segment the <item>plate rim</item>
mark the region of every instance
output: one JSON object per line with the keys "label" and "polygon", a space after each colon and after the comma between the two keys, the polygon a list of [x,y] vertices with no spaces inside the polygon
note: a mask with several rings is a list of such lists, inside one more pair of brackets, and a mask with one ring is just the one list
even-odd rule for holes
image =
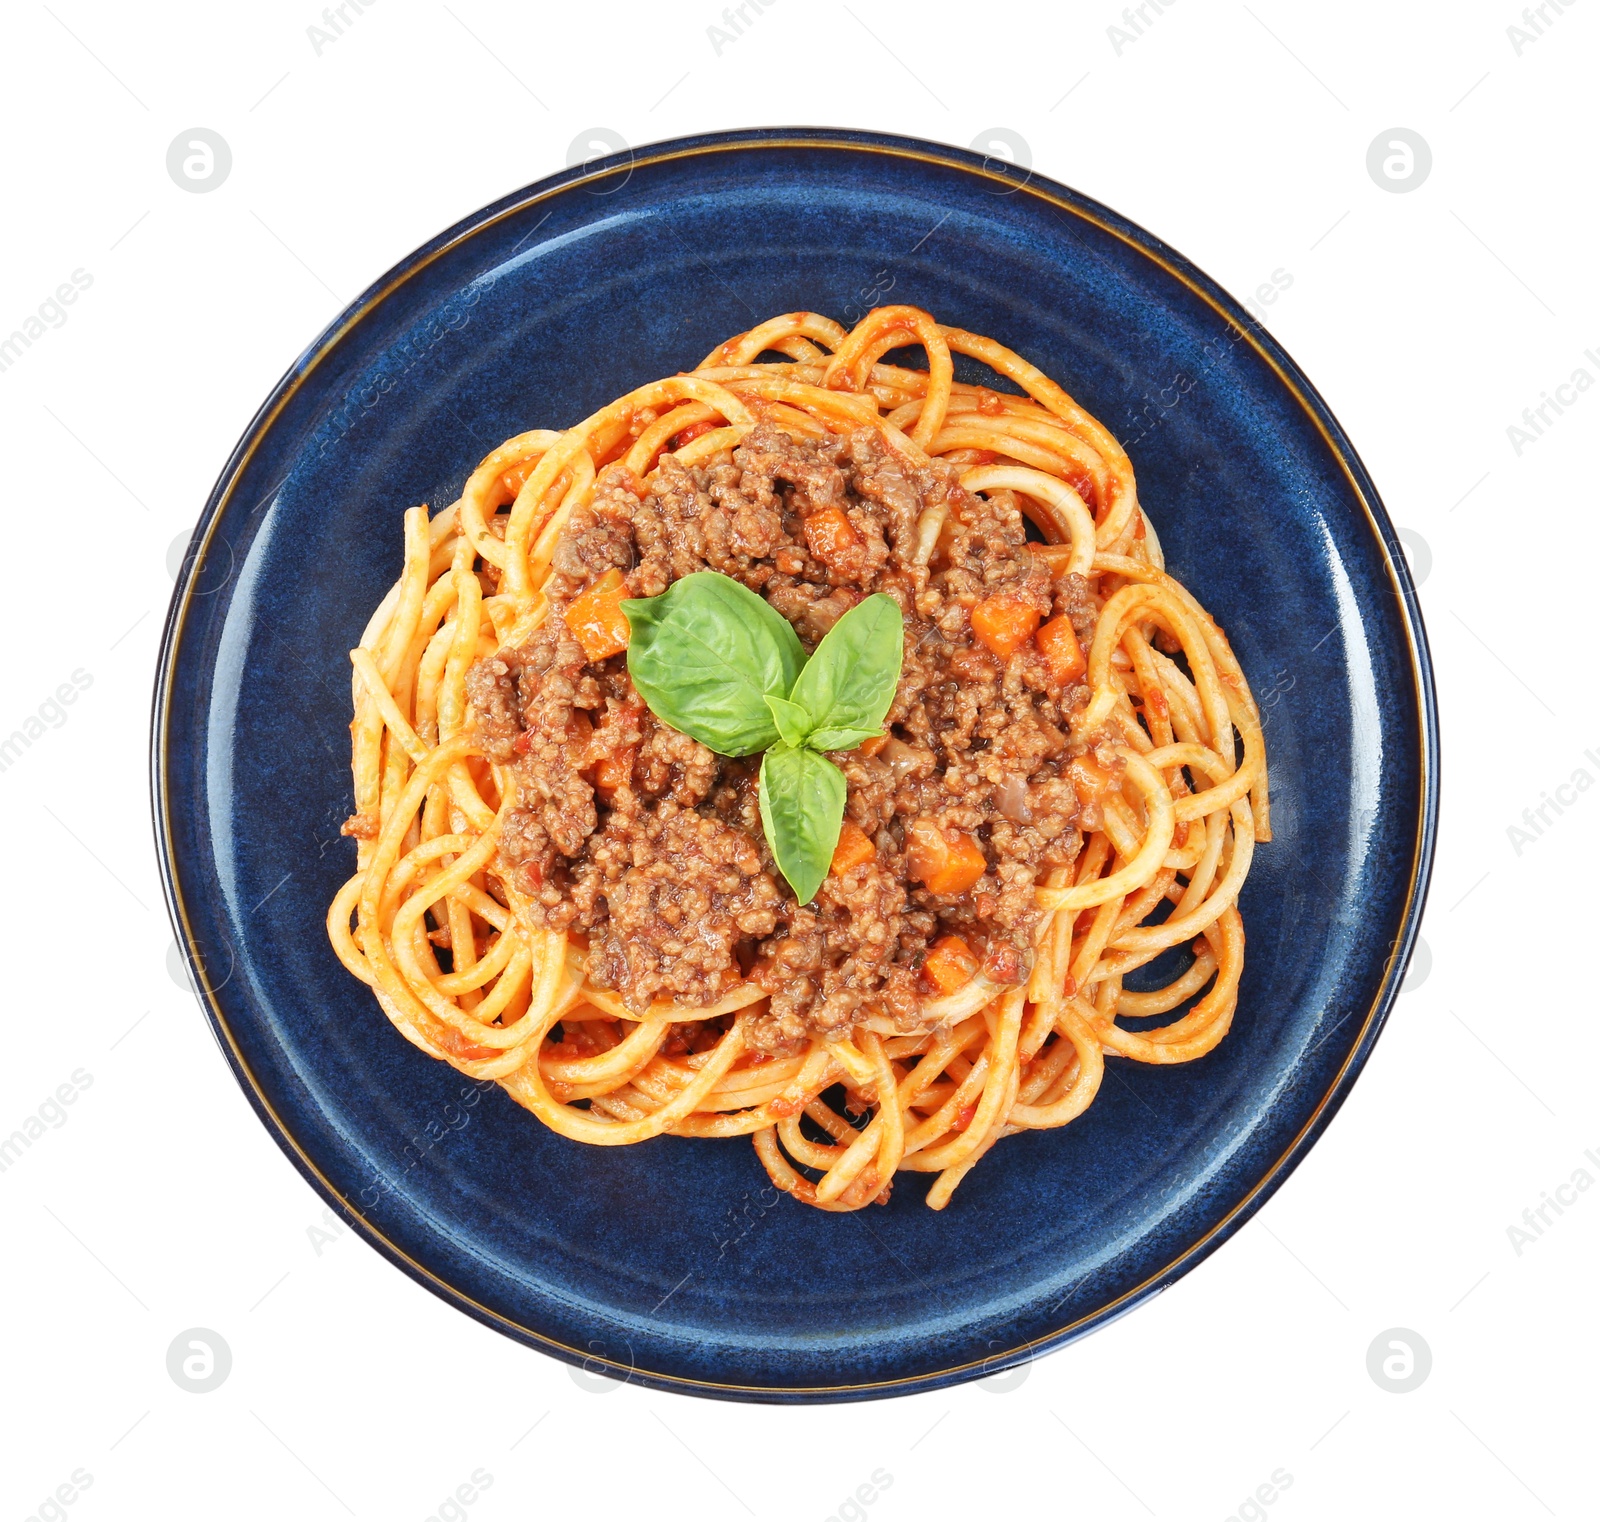
{"label": "plate rim", "polygon": [[[843,128],[767,127],[698,134],[642,145],[545,176],[475,210],[405,255],[341,311],[289,366],[250,420],[215,481],[191,536],[166,615],[155,669],[149,752],[152,823],[164,901],[203,1013],[234,1077],[265,1128],[306,1181],[371,1247],[425,1288],[486,1326],[590,1373],[673,1393],[765,1403],[840,1402],[913,1394],[995,1374],[1067,1345],[1125,1314],[1187,1274],[1239,1230],[1285,1182],[1331,1122],[1364,1067],[1397,997],[1426,905],[1437,839],[1439,800],[1439,724],[1434,673],[1419,601],[1396,531],[1351,440],[1301,368],[1240,302],[1170,245],[1114,210],[1059,182],[971,150],[902,135]],[[585,183],[684,157],[767,148],[837,150],[924,162],[1001,183],[1007,192],[1029,195],[1112,236],[1165,271],[1237,331],[1300,407],[1340,466],[1381,551],[1405,632],[1417,718],[1417,824],[1402,922],[1370,1004],[1339,1069],[1299,1131],[1225,1216],[1140,1283],[1058,1328],[988,1357],[917,1374],[831,1385],[750,1385],[648,1370],[574,1347],[483,1304],[408,1253],[340,1194],[277,1111],[245,1059],[208,977],[179,882],[172,836],[168,757],[172,686],[196,582],[214,533],[249,463],[285,406],[337,344],[379,305],[443,255],[512,215]]]}

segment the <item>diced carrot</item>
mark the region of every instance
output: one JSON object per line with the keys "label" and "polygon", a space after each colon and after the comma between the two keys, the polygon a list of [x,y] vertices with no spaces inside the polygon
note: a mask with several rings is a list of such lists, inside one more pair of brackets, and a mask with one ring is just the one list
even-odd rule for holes
{"label": "diced carrot", "polygon": [[931,947],[923,966],[922,972],[940,993],[948,994],[967,983],[978,969],[978,959],[966,941],[956,935],[945,935]]}
{"label": "diced carrot", "polygon": [[1032,637],[1040,622],[1040,614],[1035,608],[1020,598],[1002,591],[984,599],[971,610],[971,621],[974,634],[986,647],[1003,660],[1008,658]]}
{"label": "diced carrot", "polygon": [[620,605],[628,595],[620,570],[614,569],[608,571],[572,603],[565,613],[565,621],[590,661],[598,661],[627,650],[629,642],[629,625]]}
{"label": "diced carrot", "polygon": [[873,859],[876,853],[872,840],[862,829],[850,820],[846,820],[842,823],[837,844],[833,854],[830,870],[834,875],[842,875],[854,867]]}
{"label": "diced carrot", "polygon": [[631,781],[636,748],[631,746],[622,750],[610,753],[594,764],[592,772],[593,784],[598,791],[609,794]]}
{"label": "diced carrot", "polygon": [[1067,771],[1078,797],[1080,806],[1097,805],[1116,783],[1113,773],[1101,766],[1087,754],[1074,759],[1069,763]]}
{"label": "diced carrot", "polygon": [[1064,614],[1044,623],[1035,634],[1035,641],[1044,659],[1052,681],[1063,687],[1080,677],[1086,669],[1086,661],[1071,620]]}
{"label": "diced carrot", "polygon": [[836,506],[830,506],[812,514],[804,520],[804,530],[807,546],[813,556],[824,563],[831,570],[838,571],[860,545],[860,540],[844,511]]}
{"label": "diced carrot", "polygon": [[906,848],[908,871],[934,894],[948,895],[962,893],[976,883],[986,870],[987,864],[983,851],[971,836],[956,830],[943,830],[931,819],[917,818],[907,828]]}
{"label": "diced carrot", "polygon": [[862,742],[859,749],[862,754],[869,757],[877,755],[888,742],[889,735],[886,733],[870,738]]}

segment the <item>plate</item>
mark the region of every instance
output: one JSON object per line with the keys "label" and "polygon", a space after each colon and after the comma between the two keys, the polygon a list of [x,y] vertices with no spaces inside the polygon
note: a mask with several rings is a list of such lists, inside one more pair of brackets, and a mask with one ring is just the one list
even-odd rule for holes
{"label": "plate", "polygon": [[[798,129],[718,134],[632,150],[555,175],[478,212],[407,257],[333,322],[285,376],[247,429],[206,504],[173,599],[161,653],[152,735],[156,828],[170,909],[225,1056],[261,1119],[312,1185],[394,1264],[481,1322],[593,1372],[702,1395],[769,1400],[848,1399],[907,1392],[995,1373],[1099,1326],[1173,1282],[1240,1227],[1304,1156],[1356,1079],[1395,995],[1422,908],[1435,830],[1437,723],[1421,616],[1395,533],[1350,443],[1304,375],[1236,300],[1151,234],[1069,189],[960,149],[864,133]],[[639,383],[692,366],[719,341],[778,311],[812,308],[849,323],[888,299],[996,337],[1059,380],[1126,443],[1170,566],[1224,625],[1261,702],[1273,780],[1275,841],[1259,851],[1241,901],[1249,948],[1236,1021],[1220,1048],[1188,1066],[1149,1067],[1116,1060],[1092,1109],[1065,1129],[1014,1136],[986,1158],[943,1213],[924,1208],[922,1176],[901,1175],[889,1206],[840,1216],[776,1196],[748,1143],[664,1138],[632,1148],[591,1149],[551,1134],[492,1085],[483,1090],[403,1041],[328,949],[322,917],[354,859],[338,828],[350,809],[348,652],[399,567],[403,509],[449,504],[484,453],[527,427],[568,425]]]}

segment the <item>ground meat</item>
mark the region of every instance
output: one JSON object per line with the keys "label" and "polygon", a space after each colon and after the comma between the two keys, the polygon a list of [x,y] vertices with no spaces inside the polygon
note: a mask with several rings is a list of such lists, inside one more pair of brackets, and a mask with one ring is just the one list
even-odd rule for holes
{"label": "ground meat", "polygon": [[876,430],[861,430],[851,437],[851,457],[854,468],[853,486],[863,502],[874,505],[887,539],[901,565],[909,565],[913,559],[920,517],[924,506],[942,498],[947,501],[959,495],[965,506],[978,501],[960,490],[946,466],[924,472],[918,480],[900,458],[888,450]]}
{"label": "ground meat", "polygon": [[627,522],[616,510],[614,504],[602,500],[601,510],[593,506],[576,508],[571,514],[552,555],[552,570],[583,585],[613,568],[628,570],[634,563],[634,548]]}
{"label": "ground meat", "polygon": [[718,757],[700,742],[659,722],[647,714],[644,722],[649,733],[639,750],[633,766],[633,787],[647,798],[669,798],[678,805],[692,807],[703,801],[717,780]]}
{"label": "ground meat", "polygon": [[515,744],[523,732],[523,706],[518,680],[523,663],[522,651],[503,651],[477,663],[469,669],[466,685],[468,701],[475,714],[484,750],[491,760],[504,764],[513,760]]}
{"label": "ground meat", "polygon": [[[1087,815],[1066,769],[1087,743],[1071,738],[1071,715],[1088,700],[1087,686],[1056,687],[1032,642],[1001,661],[973,637],[972,606],[999,591],[1047,617],[1067,615],[1087,650],[1098,610],[1086,579],[1051,580],[1009,491],[982,500],[962,490],[951,466],[906,462],[872,429],[802,441],[762,423],[735,450],[693,470],[665,458],[644,495],[620,464],[601,470],[589,506],[573,511],[554,549],[547,619],[528,644],[479,662],[468,675],[468,697],[488,756],[515,771],[520,796],[500,839],[500,864],[545,924],[588,936],[589,977],[641,1012],[656,999],[705,1006],[748,977],[770,994],[749,1020],[751,1040],[762,1051],[780,1052],[878,1011],[909,1030],[932,991],[920,971],[932,942],[960,934],[995,981],[1014,984],[1027,978],[1038,917],[1033,892],[1041,874],[1075,861]],[[651,716],[628,680],[625,655],[589,664],[560,616],[572,599],[610,569],[624,572],[630,596],[656,596],[681,577],[708,568],[738,579],[790,620],[809,649],[862,597],[881,590],[896,598],[906,621],[906,654],[882,749],[834,754],[847,782],[847,817],[873,839],[875,858],[826,879],[811,905],[799,906],[773,863],[760,823],[756,759],[726,760]],[[965,893],[939,896],[908,875],[906,828],[916,819],[963,832],[982,849],[987,869]],[[805,520],[823,511],[845,514],[855,541],[825,564],[810,551]],[[916,562],[921,522],[935,508],[945,524],[931,563]]]}
{"label": "ground meat", "polygon": [[768,1012],[755,1021],[755,1043],[780,1050],[815,1032],[832,1032],[853,1023],[869,997],[895,1019],[914,1019],[918,999],[913,966],[896,960],[908,928],[907,886],[895,870],[876,859],[825,879],[812,905],[792,913],[785,931],[762,948],[763,956],[752,975],[771,991]]}
{"label": "ground meat", "polygon": [[748,834],[666,799],[652,811],[630,794],[613,811],[576,872],[572,898],[590,938],[588,977],[599,987],[618,990],[632,1009],[642,1014],[656,997],[699,1006],[713,1002],[744,976],[737,955],[738,945],[770,935],[776,925],[780,893]]}
{"label": "ground meat", "polygon": [[502,764],[516,761],[519,778],[519,803],[502,832],[500,854],[513,867],[515,884],[550,912],[549,923],[559,926],[571,918],[563,912],[564,859],[578,855],[597,824],[594,789],[582,775],[594,726],[579,700],[593,700],[599,685],[586,675],[584,653],[561,619],[547,619],[527,646],[478,662],[468,673],[468,696],[477,714],[486,754]]}

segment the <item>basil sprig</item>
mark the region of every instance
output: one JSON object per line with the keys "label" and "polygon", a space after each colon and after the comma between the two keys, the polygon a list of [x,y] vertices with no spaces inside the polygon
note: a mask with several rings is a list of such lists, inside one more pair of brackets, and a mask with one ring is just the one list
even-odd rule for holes
{"label": "basil sprig", "polygon": [[852,749],[882,731],[883,721],[894,697],[900,673],[903,647],[903,618],[897,602],[882,593],[872,595],[842,616],[825,636],[787,694],[787,710],[798,710],[806,716],[794,718],[800,738],[783,737],[793,745],[804,744],[817,751]]}
{"label": "basil sprig", "polygon": [[903,619],[897,602],[883,594],[873,594],[840,618],[808,659],[789,621],[756,594],[720,572],[697,572],[675,582],[661,596],[622,603],[631,628],[627,665],[636,688],[657,717],[726,757],[747,756],[763,750],[758,794],[765,833],[777,864],[801,903],[810,902],[826,876],[837,843],[846,799],[844,775],[821,752],[850,750],[879,733],[896,692],[903,654]]}
{"label": "basil sprig", "polygon": [[634,685],[657,717],[724,756],[741,757],[765,750],[780,739],[765,697],[787,695],[807,659],[791,624],[763,599],[733,579],[716,572],[697,572],[680,579],[659,596],[622,602],[631,629],[627,663]]}
{"label": "basil sprig", "polygon": [[760,810],[767,839],[781,871],[802,904],[810,902],[827,874],[840,831],[846,799],[846,782],[839,768],[816,750],[782,744],[768,750],[762,760],[759,779]]}

